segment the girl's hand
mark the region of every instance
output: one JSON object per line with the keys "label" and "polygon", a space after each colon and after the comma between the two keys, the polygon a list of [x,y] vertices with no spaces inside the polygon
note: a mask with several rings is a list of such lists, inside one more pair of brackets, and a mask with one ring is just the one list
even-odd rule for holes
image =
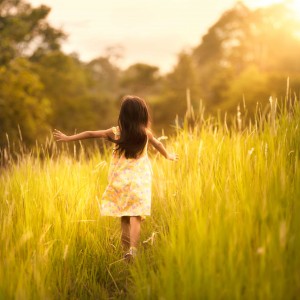
{"label": "girl's hand", "polygon": [[69,141],[69,136],[66,135],[60,131],[59,130],[55,129],[53,133],[54,138],[55,136],[56,141]]}
{"label": "girl's hand", "polygon": [[179,157],[178,154],[172,153],[173,154],[168,154],[166,158],[173,161],[177,161]]}

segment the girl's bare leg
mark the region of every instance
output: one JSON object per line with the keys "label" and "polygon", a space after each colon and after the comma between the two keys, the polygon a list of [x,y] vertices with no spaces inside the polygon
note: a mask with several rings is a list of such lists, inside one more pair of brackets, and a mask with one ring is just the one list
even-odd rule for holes
{"label": "girl's bare leg", "polygon": [[121,219],[121,226],[122,232],[121,239],[123,250],[126,251],[129,249],[130,245],[130,217],[128,216],[122,216]]}
{"label": "girl's bare leg", "polygon": [[140,237],[141,219],[141,217],[139,216],[133,216],[131,217],[130,218],[130,247],[134,247],[137,248]]}

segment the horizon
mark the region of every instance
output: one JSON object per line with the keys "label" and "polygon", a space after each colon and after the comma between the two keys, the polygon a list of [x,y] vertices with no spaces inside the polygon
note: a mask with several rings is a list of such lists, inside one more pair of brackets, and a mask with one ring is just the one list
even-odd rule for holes
{"label": "horizon", "polygon": [[[233,0],[214,0],[208,3],[203,1],[189,0],[162,1],[154,0],[150,3],[143,3],[139,0],[135,0],[125,4],[118,0],[103,3],[93,0],[88,0],[83,3],[75,3],[70,0],[62,2],[58,0],[29,0],[28,2],[34,6],[44,4],[50,7],[51,11],[48,17],[49,22],[54,26],[62,29],[68,36],[67,40],[63,42],[62,50],[67,54],[76,53],[81,61],[87,62],[98,57],[107,55],[111,49],[115,56],[115,62],[122,70],[136,63],[143,63],[159,67],[160,73],[169,73],[176,64],[178,54],[183,51],[191,49],[199,45],[203,36],[207,31],[220,17],[224,12],[232,7],[238,2],[242,2],[251,9],[285,1],[267,0],[262,1],[254,0],[239,1]],[[147,23],[143,21],[148,17]],[[136,22],[140,26],[135,26]]]}

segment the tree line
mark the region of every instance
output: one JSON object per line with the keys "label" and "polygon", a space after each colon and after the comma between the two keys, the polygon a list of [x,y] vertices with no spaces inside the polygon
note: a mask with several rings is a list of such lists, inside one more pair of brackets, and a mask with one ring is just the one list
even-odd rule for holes
{"label": "tree line", "polygon": [[31,146],[37,140],[43,140],[51,128],[59,128],[70,133],[77,131],[105,128],[115,125],[121,97],[127,94],[136,94],[148,100],[153,117],[153,125],[171,132],[176,116],[181,123],[187,110],[186,98],[187,90],[190,91],[192,105],[197,111],[201,99],[208,113],[213,114],[221,113],[235,114],[237,105],[247,104],[247,117],[252,118],[257,108],[257,102],[267,104],[270,96],[281,98],[285,96],[286,78],[290,78],[291,86],[295,92],[299,94],[300,86],[300,52],[299,23],[289,8],[282,4],[251,10],[240,2],[221,15],[218,21],[212,25],[196,47],[179,53],[177,62],[172,71],[162,76],[158,67],[142,63],[136,63],[124,70],[119,67],[113,50],[88,62],[81,61],[77,55],[64,53],[61,48],[67,36],[62,30],[53,27],[46,19],[51,9],[44,5],[33,7],[24,0],[0,0],[0,147],[7,143],[7,135],[10,140],[19,139],[21,134],[23,142]]}

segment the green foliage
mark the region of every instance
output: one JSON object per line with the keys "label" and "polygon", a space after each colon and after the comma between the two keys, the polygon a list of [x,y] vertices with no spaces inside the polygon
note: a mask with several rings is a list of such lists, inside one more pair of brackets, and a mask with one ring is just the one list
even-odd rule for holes
{"label": "green foliage", "polygon": [[[0,91],[2,111],[0,113],[1,130],[0,147],[6,143],[6,132],[12,142],[16,140],[21,131],[24,143],[31,144],[44,133],[46,128],[55,127],[69,131],[95,129],[111,126],[112,119],[116,117],[115,103],[118,93],[118,69],[105,57],[93,61],[89,64],[82,63],[76,56],[63,54],[60,50],[60,43],[65,36],[63,32],[50,26],[46,19],[50,11],[49,7],[43,6],[35,8],[24,1],[3,0],[0,4],[0,32],[1,36],[0,51],[0,63],[1,71],[0,86],[4,88]],[[96,67],[102,64],[102,71],[96,71]],[[49,111],[53,111],[51,118]]]}
{"label": "green foliage", "polygon": [[21,130],[23,136],[23,140],[30,144],[34,143],[36,139],[44,138],[44,135],[48,128],[48,119],[51,113],[50,101],[45,97],[43,85],[36,74],[32,70],[32,66],[27,60],[19,58],[12,61],[5,67],[4,66],[0,68],[0,125],[1,129],[0,136],[0,145],[3,146],[6,144],[6,133],[12,141],[18,138]]}
{"label": "green foliage", "polygon": [[140,63],[137,63],[132,65],[122,73],[121,81],[120,83],[123,90],[127,91],[126,94],[133,94],[140,95],[145,98],[153,93],[158,84],[160,78],[158,73],[159,69],[158,67]]}
{"label": "green foliage", "polygon": [[247,104],[248,112],[253,116],[255,112],[257,102],[258,103],[265,103],[270,95],[266,88],[268,85],[268,76],[264,73],[259,72],[256,66],[250,66],[242,72],[239,77],[234,78],[231,82],[229,87],[224,93],[224,97],[225,101],[220,104],[220,108],[225,111],[234,112],[236,111],[236,104],[241,104],[245,102]]}
{"label": "green foliage", "polygon": [[66,130],[72,130],[72,132],[76,129],[82,130],[85,126],[88,128],[94,127],[96,122],[96,117],[92,103],[92,99],[88,89],[88,78],[85,70],[82,64],[77,58],[66,55],[60,52],[51,52],[51,53],[42,57],[37,65],[36,70],[45,86],[45,91],[51,102],[53,109],[53,116],[51,121],[51,125]]}
{"label": "green foliage", "polygon": [[63,32],[50,26],[45,20],[50,11],[49,7],[43,5],[34,9],[32,6],[24,1],[8,0],[2,0],[0,3],[0,34],[1,38],[0,49],[0,65],[7,64],[10,60],[20,56],[24,56],[28,55],[33,56],[38,56],[47,51],[56,50],[60,48],[60,42],[64,37]]}
{"label": "green foliage", "polygon": [[[201,42],[184,61],[179,55],[177,66],[169,76],[181,79],[170,86],[165,86],[166,93],[176,90],[176,86],[187,85],[186,82],[190,80],[197,86],[197,91],[191,90],[192,100],[202,98],[209,112],[214,113],[220,109],[226,109],[229,113],[233,112],[244,95],[249,112],[249,116],[253,117],[257,100],[267,104],[271,92],[279,98],[284,97],[285,93],[282,89],[283,84],[274,84],[273,80],[284,82],[289,76],[297,94],[300,90],[300,86],[298,78],[300,73],[300,62],[298,58],[300,50],[300,41],[298,33],[299,22],[287,8],[284,4],[279,4],[254,10],[248,9],[244,4],[239,3],[223,14],[216,23],[212,25],[203,37]],[[197,64],[192,73],[187,67],[192,64]],[[186,70],[181,67],[184,62]],[[181,106],[178,111],[182,111]]]}
{"label": "green foliage", "polygon": [[87,64],[86,68],[90,73],[91,81],[91,85],[94,90],[95,88],[95,94],[100,93],[105,91],[108,97],[112,98],[118,93],[120,88],[119,85],[120,70],[111,60],[109,56],[105,56],[103,57],[99,57],[93,60]]}
{"label": "green foliage", "polygon": [[[44,128],[58,127],[69,132],[107,128],[115,124],[117,119],[120,100],[125,94],[136,94],[146,99],[152,111],[154,129],[163,128],[167,132],[174,132],[175,119],[178,124],[183,124],[187,105],[186,96],[189,89],[192,106],[198,111],[200,101],[204,103],[207,112],[216,116],[235,115],[236,107],[244,101],[247,107],[247,117],[253,119],[257,108],[256,103],[268,104],[269,97],[280,100],[286,96],[285,84],[288,77],[293,90],[298,96],[300,89],[300,62],[298,58],[300,51],[299,22],[283,3],[253,10],[240,3],[223,13],[217,21],[211,26],[203,37],[199,45],[178,55],[178,61],[171,73],[160,76],[158,67],[140,63],[135,64],[122,71],[117,64],[119,50],[113,47],[109,48],[106,54],[84,63],[74,54],[67,55],[60,50],[65,34],[60,30],[52,27],[46,19],[51,9],[45,6],[33,7],[24,0],[1,0],[0,5],[0,64],[2,74],[9,71],[16,58],[23,58],[22,70],[41,84],[39,95],[31,93],[20,84],[3,79],[0,85],[5,86],[2,92],[1,101],[3,107],[12,101],[16,110],[21,111],[23,106],[22,97],[17,97],[18,90],[22,90],[23,96],[31,99],[36,103],[40,103],[41,97],[49,100],[45,116],[37,110],[35,117],[31,118],[31,125],[19,124],[23,119],[18,115],[7,109],[0,112],[3,129],[1,133],[1,147],[5,140],[5,131],[13,141],[18,135],[15,124],[20,125],[24,137],[24,142],[29,144],[39,137]],[[17,87],[10,96],[9,87]],[[23,132],[32,128],[42,128],[27,132]],[[53,112],[50,117],[48,110]],[[36,115],[41,115],[42,121]]]}
{"label": "green foliage", "polygon": [[159,98],[159,101],[156,101],[153,106],[153,114],[155,122],[162,126],[170,125],[167,128],[173,125],[177,114],[182,122],[187,108],[186,99],[187,90],[189,90],[192,95],[192,103],[196,108],[200,99],[199,94],[198,76],[196,66],[190,55],[188,53],[182,52],[179,56],[177,64],[173,72],[167,75],[163,82],[162,94]]}

